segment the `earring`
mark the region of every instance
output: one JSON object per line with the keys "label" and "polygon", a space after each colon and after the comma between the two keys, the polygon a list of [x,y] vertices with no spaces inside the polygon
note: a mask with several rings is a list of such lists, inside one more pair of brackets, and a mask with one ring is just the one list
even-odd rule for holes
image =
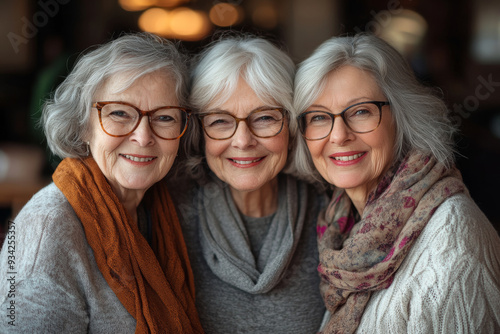
{"label": "earring", "polygon": [[89,142],[88,140],[86,143],[86,154],[84,155],[88,156],[90,155],[90,151]]}

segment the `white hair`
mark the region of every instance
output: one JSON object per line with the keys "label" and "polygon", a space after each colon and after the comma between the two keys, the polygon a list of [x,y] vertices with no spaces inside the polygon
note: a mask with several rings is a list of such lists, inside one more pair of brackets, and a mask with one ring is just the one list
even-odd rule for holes
{"label": "white hair", "polygon": [[[323,92],[328,74],[333,71],[347,65],[367,71],[373,76],[382,92],[390,103],[392,116],[396,125],[395,162],[404,157],[409,151],[416,149],[434,156],[439,161],[448,166],[454,162],[454,145],[453,136],[456,131],[450,120],[448,110],[444,102],[435,94],[435,90],[424,86],[418,82],[412,70],[405,59],[391,46],[376,36],[364,34],[359,34],[352,37],[335,37],[328,40],[318,47],[311,56],[300,64],[295,79],[294,108],[296,117],[306,110]],[[298,170],[302,177],[320,180],[320,176],[315,169],[304,139],[300,138],[295,152]]]}
{"label": "white hair", "polygon": [[47,140],[48,146],[54,154],[62,158],[70,157],[77,158],[87,155],[87,149],[83,139],[90,129],[90,113],[94,95],[106,80],[111,76],[118,73],[128,73],[130,78],[122,83],[121,89],[124,90],[131,86],[137,79],[149,73],[157,71],[165,71],[175,82],[176,96],[181,104],[186,103],[187,87],[187,58],[178,49],[174,43],[149,33],[138,33],[124,35],[108,43],[98,47],[94,50],[80,57],[74,68],[68,76],[56,90],[53,98],[47,101],[43,108],[41,121]]}
{"label": "white hair", "polygon": [[[293,82],[295,66],[290,57],[283,51],[265,39],[251,35],[225,35],[219,40],[213,43],[197,56],[191,75],[191,86],[189,98],[189,103],[194,113],[201,112],[207,109],[223,103],[233,94],[240,78],[243,78],[261,100],[271,105],[277,104],[287,110],[287,115],[290,138],[290,149],[295,146],[295,140],[298,129],[296,119],[289,117],[288,113],[292,113]],[[186,140],[188,154],[187,169],[191,176],[198,179],[203,179],[206,175],[208,168],[204,155],[204,145],[201,125],[197,119],[197,128],[191,132]],[[289,153],[289,158],[283,173],[294,173],[295,167]]]}

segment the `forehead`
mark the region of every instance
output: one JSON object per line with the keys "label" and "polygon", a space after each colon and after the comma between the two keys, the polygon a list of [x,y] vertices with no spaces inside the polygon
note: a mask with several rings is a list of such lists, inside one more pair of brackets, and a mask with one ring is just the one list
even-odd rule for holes
{"label": "forehead", "polygon": [[356,67],[347,65],[332,71],[325,76],[324,83],[324,88],[316,103],[332,103],[345,106],[351,103],[355,103],[365,99],[378,99],[383,98],[383,94],[372,73],[368,71],[360,69]]}
{"label": "forehead", "polygon": [[175,86],[175,82],[171,76],[166,71],[156,71],[139,76],[137,73],[127,72],[123,72],[110,75],[98,88],[95,94],[95,100],[120,100],[128,102],[133,102],[132,100],[148,99],[153,98],[157,100],[168,100],[177,99]]}
{"label": "forehead", "polygon": [[175,82],[172,77],[165,71],[156,71],[144,74],[140,72],[128,71],[124,72],[120,72],[111,74],[98,86],[97,91],[99,93],[105,92],[109,94],[118,94],[137,87],[142,86],[147,87],[153,85],[175,85]]}
{"label": "forehead", "polygon": [[208,111],[221,110],[227,111],[236,114],[247,114],[257,108],[269,106],[277,106],[276,102],[265,99],[260,97],[244,79],[240,77],[236,84],[233,88],[227,87],[232,91],[223,91],[214,98],[208,106]]}

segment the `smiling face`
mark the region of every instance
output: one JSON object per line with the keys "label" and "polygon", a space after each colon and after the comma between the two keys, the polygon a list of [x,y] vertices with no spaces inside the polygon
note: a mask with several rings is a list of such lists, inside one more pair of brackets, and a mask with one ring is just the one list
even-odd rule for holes
{"label": "smiling face", "polygon": [[[288,125],[286,121],[280,133],[274,137],[266,138],[259,138],[252,134],[246,123],[241,121],[235,133],[231,138],[223,140],[216,140],[209,138],[205,133],[205,150],[207,162],[211,170],[223,181],[230,185],[233,192],[248,192],[258,190],[268,185],[285,166],[288,152]],[[265,104],[241,77],[235,90],[228,100],[221,104],[213,107],[209,106],[207,113],[227,112],[239,118],[246,118],[253,110],[279,106]]]}
{"label": "smiling face", "polygon": [[[147,117],[142,118],[137,128],[129,135],[122,137],[112,137],[103,131],[100,124],[97,110],[93,107],[90,118],[91,126],[90,135],[88,139],[91,153],[103,173],[120,199],[136,195],[142,197],[146,190],[165,176],[170,169],[175,159],[179,144],[179,140],[164,140],[157,137],[152,133]],[[175,85],[173,81],[166,73],[157,71],[143,76],[137,80],[126,90],[118,92],[121,85],[127,78],[127,74],[118,74],[111,76],[95,94],[94,101],[98,102],[109,101],[118,101],[130,103],[142,110],[151,110],[161,106],[173,106],[178,105],[178,100],[175,94]]]}
{"label": "smiling face", "polygon": [[[381,176],[391,165],[394,153],[395,133],[395,127],[389,106],[383,106],[381,123],[378,128],[371,132],[362,134],[352,132],[340,117],[335,118],[334,126],[330,135],[323,139],[314,141],[306,140],[315,166],[326,181],[340,188],[345,188],[351,199],[364,201],[369,192],[376,186]],[[351,66],[344,66],[328,74],[323,92],[307,111],[316,110],[337,114],[346,108],[357,103],[367,101],[387,101],[372,75],[370,73]]]}

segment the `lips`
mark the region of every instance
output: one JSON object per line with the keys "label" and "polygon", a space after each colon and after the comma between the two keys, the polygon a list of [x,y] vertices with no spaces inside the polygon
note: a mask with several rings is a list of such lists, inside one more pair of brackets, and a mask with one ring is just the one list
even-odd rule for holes
{"label": "lips", "polygon": [[359,152],[346,152],[336,153],[329,156],[329,157],[334,164],[338,166],[348,166],[356,164],[362,160],[366,156],[366,152],[361,152],[357,151]]}
{"label": "lips", "polygon": [[233,165],[239,167],[252,167],[257,165],[262,161],[265,159],[265,155],[264,157],[253,157],[243,158],[239,157],[235,158],[228,158],[228,161]]}
{"label": "lips", "polygon": [[339,161],[349,161],[354,160],[362,156],[365,153],[359,153],[357,154],[345,156],[332,156],[333,159]]}
{"label": "lips", "polygon": [[140,156],[124,154],[119,154],[123,157],[129,160],[136,162],[149,162],[155,159],[156,159],[156,157],[146,156]]}

